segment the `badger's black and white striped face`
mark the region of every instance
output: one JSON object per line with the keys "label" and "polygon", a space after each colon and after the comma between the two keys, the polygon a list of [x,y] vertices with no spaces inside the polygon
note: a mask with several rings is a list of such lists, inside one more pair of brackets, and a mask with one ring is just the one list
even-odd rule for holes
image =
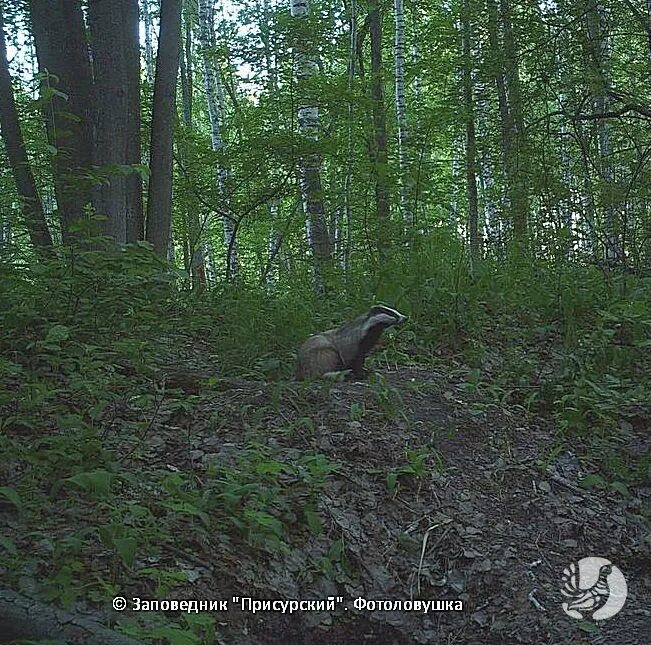
{"label": "badger's black and white striped face", "polygon": [[403,324],[407,319],[407,317],[394,309],[383,305],[378,305],[371,308],[367,315],[367,319],[364,325],[364,332],[367,333],[372,329],[379,327],[385,328],[391,326]]}

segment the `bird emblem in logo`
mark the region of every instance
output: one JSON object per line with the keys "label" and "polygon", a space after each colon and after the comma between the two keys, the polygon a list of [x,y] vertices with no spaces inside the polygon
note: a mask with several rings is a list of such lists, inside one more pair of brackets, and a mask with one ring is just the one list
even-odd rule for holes
{"label": "bird emblem in logo", "polygon": [[625,603],[627,595],[627,585],[624,577],[620,570],[607,559],[596,557],[588,557],[572,563],[564,569],[561,579],[562,586],[561,592],[567,599],[561,604],[566,614],[574,618],[581,619],[585,617],[590,617],[594,620],[606,620],[619,612]]}

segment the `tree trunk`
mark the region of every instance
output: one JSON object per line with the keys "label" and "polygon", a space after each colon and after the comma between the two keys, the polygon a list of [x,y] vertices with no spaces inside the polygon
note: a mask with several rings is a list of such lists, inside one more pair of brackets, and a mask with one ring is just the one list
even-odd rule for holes
{"label": "tree trunk", "polygon": [[172,208],[172,184],[174,127],[176,119],[176,84],[178,72],[180,51],[181,0],[161,0],[161,10],[159,44],[157,57],[152,116],[150,156],[150,177],[147,208],[147,232],[146,237],[159,255],[166,257],[169,242]]}
{"label": "tree trunk", "polygon": [[516,41],[513,32],[512,12],[510,0],[500,0],[503,27],[504,49],[504,57],[506,65],[506,71],[505,78],[508,97],[508,106],[511,116],[508,125],[513,129],[509,134],[513,139],[512,149],[513,155],[509,161],[511,165],[510,174],[512,178],[510,189],[510,200],[515,240],[518,245],[525,246],[528,227],[529,205],[528,166],[528,157],[526,135],[524,121],[519,68],[519,55]]}
{"label": "tree trunk", "polygon": [[387,137],[382,71],[382,20],[378,0],[369,0],[368,7],[368,20],[371,43],[371,88],[374,140],[373,154],[374,158],[376,213],[380,233],[379,237],[381,250],[384,245],[384,234],[389,213]]}
{"label": "tree trunk", "polygon": [[11,591],[2,589],[0,593],[0,632],[4,642],[41,642],[47,639],[51,642],[84,643],[91,645],[143,645],[143,641],[138,641],[120,633],[108,629],[85,614],[73,613],[54,606]]}
{"label": "tree trunk", "polygon": [[0,3],[0,125],[5,146],[16,184],[18,194],[21,198],[24,223],[29,234],[32,245],[38,249],[48,249],[52,247],[52,239],[46,221],[36,184],[27,155],[25,145],[21,131],[13,91],[7,56],[4,26],[3,7]]}
{"label": "tree trunk", "polygon": [[183,122],[190,132],[192,128],[193,79],[192,54],[192,22],[189,7],[187,0],[184,5],[183,15],[185,36],[184,41],[184,47],[180,56],[180,68]]}
{"label": "tree trunk", "polygon": [[400,202],[402,218],[409,225],[413,225],[414,218],[409,206],[407,190],[407,140],[408,134],[405,89],[405,21],[403,0],[394,0],[395,18],[395,78],[396,108],[398,131],[398,152],[399,166]]}
{"label": "tree trunk", "polygon": [[53,163],[56,198],[61,219],[63,242],[68,243],[79,237],[71,229],[72,224],[85,216],[84,210],[91,200],[91,185],[87,178],[87,173],[92,164],[93,154],[92,117],[92,74],[80,0],[30,0],[30,11],[33,34],[40,71],[43,75],[40,91],[47,99],[44,110],[50,144],[58,150]]}
{"label": "tree trunk", "polygon": [[341,261],[345,275],[348,276],[350,268],[350,255],[352,240],[352,183],[354,152],[354,135],[355,117],[353,97],[354,82],[356,71],[356,61],[358,42],[357,5],[357,0],[350,0],[350,18],[349,31],[350,29],[348,72],[348,97],[347,146],[347,154],[346,173],[344,181],[344,190],[345,208],[344,221],[342,225],[345,230],[345,241],[343,245]]}
{"label": "tree trunk", "polygon": [[[496,0],[487,0],[488,18],[488,30],[501,119],[505,190],[516,243],[523,247],[526,243],[529,202],[526,144],[520,85],[518,54],[512,24],[511,9],[508,0],[500,0],[499,8]],[[502,27],[503,43],[500,43],[499,31]]]}
{"label": "tree trunk", "polygon": [[130,175],[125,175],[124,165],[140,163],[139,133],[139,104],[138,9],[137,0],[89,0],[88,13],[95,80],[94,164],[104,176],[100,185],[95,188],[93,202],[96,212],[106,217],[104,232],[119,244],[125,243],[128,237],[127,230],[138,240],[138,222],[141,218],[140,209],[140,183],[134,170]]}
{"label": "tree trunk", "polygon": [[466,179],[468,210],[468,229],[472,264],[475,269],[480,259],[480,244],[478,230],[478,203],[476,157],[476,141],[473,82],[472,45],[472,26],[470,12],[470,0],[464,0],[462,12],[463,69],[463,86],[466,132]]}
{"label": "tree trunk", "polygon": [[[221,134],[221,122],[224,110],[223,91],[220,76],[213,59],[215,46],[214,29],[214,0],[199,0],[199,39],[203,66],[204,80],[204,87],[211,129],[211,141],[212,149],[216,152],[221,151],[223,146]],[[226,272],[227,278],[238,276],[238,256],[235,235],[235,228],[232,219],[226,216],[222,217],[224,242],[227,252],[227,261]],[[224,198],[227,171],[217,163],[215,174],[215,183],[216,193],[218,197]]]}
{"label": "tree trunk", "polygon": [[[263,0],[261,5],[259,0],[256,3],[256,10],[261,16],[258,26],[263,47],[265,78],[265,84],[268,97],[272,105],[277,101],[278,87],[278,76],[275,53],[276,49],[275,35],[271,29],[272,10],[270,0]],[[275,286],[277,274],[280,275],[279,254],[283,240],[282,238],[277,197],[273,196],[267,207],[269,219],[269,231],[267,241],[267,260],[262,272],[262,281],[272,288]],[[276,119],[277,112],[273,111],[273,118]]]}
{"label": "tree trunk", "polygon": [[[128,31],[125,44],[125,63],[128,82],[127,87],[127,121],[126,164],[133,166],[141,163],[142,159],[141,124],[141,107],[139,21],[138,0],[129,0],[125,7],[125,21]],[[141,175],[135,168],[126,176],[126,212],[127,242],[144,240],[143,184]]]}
{"label": "tree trunk", "polygon": [[[180,69],[183,123],[186,129],[186,145],[178,152],[189,161],[190,153],[188,138],[193,131],[193,93],[192,40],[192,21],[190,7],[190,3],[186,0],[183,7],[184,33],[185,31],[184,46],[180,56]],[[188,239],[190,255],[190,270],[193,289],[204,289],[207,281],[205,257],[203,250],[202,235],[202,228],[199,216],[199,211],[194,203],[185,208],[185,229],[184,233]]]}
{"label": "tree trunk", "polygon": [[[321,174],[321,162],[319,154],[305,154],[301,160],[300,180],[304,211],[305,211],[308,242],[315,261],[315,278],[318,290],[324,290],[323,277],[324,265],[329,262],[332,254],[331,245],[325,215]],[[304,99],[304,83],[318,71],[318,63],[315,58],[312,46],[304,33],[297,39],[294,49],[295,72],[299,96]],[[299,133],[315,142],[318,136],[319,116],[318,106],[299,103],[297,110]],[[291,15],[298,19],[306,18],[309,13],[309,0],[291,0]],[[306,25],[300,25],[305,29]]]}
{"label": "tree trunk", "polygon": [[146,79],[149,85],[152,86],[154,82],[155,73],[153,40],[152,33],[153,29],[152,20],[149,4],[149,0],[142,0],[142,9],[145,38],[145,67]]}
{"label": "tree trunk", "polygon": [[[606,11],[599,0],[586,0],[584,11],[586,22],[588,40],[589,58],[587,62],[589,73],[589,87],[592,92],[595,114],[605,114],[609,109],[609,93],[611,86],[611,66],[608,27]],[[620,233],[618,230],[615,203],[614,178],[612,155],[611,125],[609,119],[603,118],[598,121],[598,130],[599,170],[601,182],[601,200],[605,238],[605,256],[606,262],[613,264],[623,259],[623,252]]]}

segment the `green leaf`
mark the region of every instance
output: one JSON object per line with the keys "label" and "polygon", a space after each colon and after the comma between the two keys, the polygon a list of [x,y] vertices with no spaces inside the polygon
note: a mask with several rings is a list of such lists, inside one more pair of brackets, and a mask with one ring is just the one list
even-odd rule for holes
{"label": "green leaf", "polygon": [[343,540],[339,539],[334,541],[328,551],[327,555],[328,559],[334,562],[340,561],[343,553]]}
{"label": "green leaf", "polygon": [[594,623],[587,621],[582,621],[578,624],[578,628],[582,631],[588,633],[594,633],[599,631],[599,629]]}
{"label": "green leaf", "polygon": [[479,368],[474,368],[469,371],[467,375],[466,380],[469,384],[475,385],[479,384],[481,377],[481,372]]}
{"label": "green leaf", "polygon": [[393,494],[395,493],[397,486],[398,478],[398,474],[395,470],[387,474],[387,487],[390,493]]}
{"label": "green leaf", "polygon": [[184,514],[198,517],[208,527],[210,520],[208,514],[198,508],[189,502],[181,501],[165,501],[160,505],[170,510]]}
{"label": "green leaf", "polygon": [[8,487],[0,487],[0,496],[4,497],[7,500],[15,506],[19,514],[22,514],[24,508],[22,500],[20,496],[14,488]]}
{"label": "green leaf", "polygon": [[4,548],[10,555],[14,556],[18,554],[17,548],[14,542],[9,538],[5,536],[0,536],[0,547]]}
{"label": "green leaf", "polygon": [[55,324],[49,329],[45,339],[45,343],[59,343],[68,339],[70,335],[69,328],[63,325]]}
{"label": "green leaf", "polygon": [[112,473],[104,470],[96,470],[94,471],[84,472],[65,479],[64,481],[74,484],[86,492],[92,493],[97,496],[104,497],[109,495],[112,486],[116,478]]}
{"label": "green leaf", "polygon": [[308,526],[312,534],[317,536],[323,533],[321,518],[317,512],[310,510],[306,510],[305,515]]}
{"label": "green leaf", "polygon": [[619,481],[615,481],[610,484],[610,488],[615,491],[621,494],[622,496],[627,498],[630,497],[630,493],[627,487],[624,483]]}
{"label": "green leaf", "polygon": [[256,472],[261,475],[268,474],[278,474],[286,470],[286,465],[280,462],[270,460],[268,461],[261,462],[256,465]]}
{"label": "green leaf", "polygon": [[606,483],[603,478],[596,474],[588,475],[579,482],[579,486],[585,489],[589,489],[597,487],[600,488],[605,487]]}
{"label": "green leaf", "polygon": [[179,628],[170,626],[163,627],[158,627],[152,630],[149,636],[153,639],[168,642],[172,645],[200,645],[201,641],[199,637]]}
{"label": "green leaf", "polygon": [[134,561],[137,548],[137,543],[135,538],[129,537],[124,538],[113,538],[113,544],[114,548],[128,567],[132,566]]}

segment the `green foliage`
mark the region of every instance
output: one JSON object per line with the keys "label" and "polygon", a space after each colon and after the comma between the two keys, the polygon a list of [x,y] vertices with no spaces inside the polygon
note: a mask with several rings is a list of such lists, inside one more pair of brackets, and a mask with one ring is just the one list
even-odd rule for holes
{"label": "green foliage", "polygon": [[386,480],[388,492],[391,496],[395,496],[398,492],[400,488],[401,482],[406,483],[411,479],[415,480],[419,483],[423,481],[427,473],[426,463],[433,458],[433,454],[426,450],[408,450],[406,453],[406,464],[390,471],[387,475]]}
{"label": "green foliage", "polygon": [[336,467],[320,455],[305,455],[295,466],[270,458],[268,451],[261,448],[251,448],[247,455],[242,457],[237,468],[221,468],[214,471],[214,478],[206,488],[204,498],[216,522],[235,529],[251,545],[274,551],[284,549],[291,533],[296,530],[304,517],[312,534],[321,531],[320,519],[314,510],[317,492],[321,489],[327,477]]}
{"label": "green foliage", "polygon": [[[270,396],[273,413],[283,419],[286,402],[297,410],[272,439],[314,445],[321,422],[305,410],[304,395],[328,396],[346,384],[289,385],[296,347],[311,334],[337,325],[380,301],[398,307],[411,317],[405,328],[388,332],[370,362],[369,397],[342,409],[343,420],[409,423],[403,392],[420,384],[384,378],[385,367],[431,369],[458,383],[476,415],[495,408],[517,408],[521,415],[544,415],[559,431],[555,450],[570,441],[587,449],[594,469],[580,484],[624,497],[651,474],[649,458],[621,448],[651,416],[651,279],[642,271],[649,258],[650,201],[649,126],[641,117],[649,103],[647,34],[626,3],[609,8],[610,47],[594,48],[588,41],[583,16],[570,2],[566,16],[554,3],[519,3],[511,15],[518,52],[495,51],[488,37],[485,3],[470,3],[474,79],[483,92],[476,108],[480,212],[487,220],[481,261],[471,263],[466,245],[468,200],[462,166],[468,111],[459,106],[459,3],[429,3],[408,7],[407,51],[417,44],[418,57],[407,57],[409,140],[404,176],[398,177],[390,30],[385,28],[385,85],[388,120],[388,164],[373,163],[373,102],[369,97],[368,34],[360,40],[356,76],[348,83],[348,10],[344,4],[321,4],[302,22],[275,7],[265,16],[249,2],[219,19],[214,57],[227,94],[220,120],[223,149],[211,150],[209,118],[199,92],[192,108],[193,125],[178,127],[174,168],[173,261],[168,266],[143,242],[118,249],[96,235],[103,218],[92,212],[69,229],[85,238],[85,246],[58,246],[50,257],[40,257],[24,240],[25,225],[8,163],[0,167],[0,502],[15,534],[0,535],[0,567],[16,586],[21,578],[38,579],[43,597],[67,607],[84,598],[103,603],[121,588],[145,582],[163,597],[188,580],[185,573],[155,562],[180,534],[212,546],[235,546],[265,557],[285,554],[294,544],[329,535],[320,510],[322,489],[338,467],[320,454],[302,451],[290,460],[270,444],[246,443],[267,432],[269,412],[253,400],[236,404],[243,438],[236,456],[217,459],[204,471],[156,464],[147,440],[161,428],[191,434],[200,402],[230,378],[254,379]],[[351,224],[337,258],[321,267],[326,293],[316,293],[296,170],[300,157],[313,153],[318,160],[329,228],[350,208]],[[53,193],[53,163],[65,153],[46,140],[41,109],[68,96],[49,82],[35,101],[22,69],[14,78],[22,130],[55,241],[62,236]],[[495,87],[497,70],[521,80],[522,118],[528,139],[520,160],[531,196],[526,235],[515,243],[509,199],[518,183],[504,172],[508,135]],[[155,619],[130,631],[135,636],[177,644],[219,642],[213,617],[184,614],[177,623]],[[385,477],[390,497],[422,484],[433,469],[444,470],[436,452],[413,448]],[[616,119],[587,119],[606,81],[590,51],[611,49],[609,109],[635,108]],[[81,168],[78,189],[148,173],[141,164]],[[638,274],[602,270],[582,262],[598,257],[613,228],[621,242],[623,254]],[[160,369],[178,364],[207,370],[198,394],[162,385]],[[320,53],[318,74],[297,85],[293,58],[283,55],[297,39]],[[224,282],[223,216],[237,224],[238,277]],[[315,564],[328,577],[348,568],[343,534]],[[296,131],[296,106],[319,105],[321,120],[316,140]],[[21,48],[25,15],[21,3],[9,3],[9,38]],[[387,182],[392,218],[376,219],[376,169]],[[407,233],[399,216],[399,183],[405,184],[417,225]],[[191,257],[201,247],[216,269],[204,285]],[[256,91],[238,85],[232,62],[243,59]],[[216,436],[225,428],[227,415],[212,409],[208,424]],[[270,260],[269,241],[282,237],[281,254]],[[194,62],[195,87],[201,87],[202,67]],[[515,53],[520,69],[507,69],[509,53]],[[215,168],[228,170],[222,183],[215,181]],[[612,151],[601,150],[606,127]]]}

